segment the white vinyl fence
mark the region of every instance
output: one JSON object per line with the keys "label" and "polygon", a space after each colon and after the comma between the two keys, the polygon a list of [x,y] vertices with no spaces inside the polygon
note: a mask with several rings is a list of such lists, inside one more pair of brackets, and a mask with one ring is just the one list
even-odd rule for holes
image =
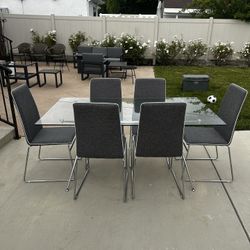
{"label": "white vinyl fence", "polygon": [[111,17],[70,17],[50,15],[51,16],[41,15],[5,15],[6,22],[4,22],[4,34],[8,37],[13,40],[15,46],[22,42],[31,42],[31,36],[30,29],[32,28],[43,36],[49,30],[57,30],[57,42],[65,44],[67,48],[66,53],[71,56],[72,52],[68,44],[68,39],[71,34],[75,33],[79,30],[85,32],[88,37],[97,40],[102,40],[107,32],[118,37],[122,32],[133,35],[145,41],[152,40],[151,47],[147,52],[146,57],[152,57],[154,50],[153,46],[154,42],[163,38],[170,42],[176,34],[177,38],[182,38],[186,41],[200,38],[211,47],[216,41],[229,42],[234,42],[233,49],[238,52],[243,46],[245,42],[250,41],[250,23],[227,19],[191,19],[187,18],[181,19],[173,19],[169,18],[159,19],[158,17],[152,18],[133,18]]}

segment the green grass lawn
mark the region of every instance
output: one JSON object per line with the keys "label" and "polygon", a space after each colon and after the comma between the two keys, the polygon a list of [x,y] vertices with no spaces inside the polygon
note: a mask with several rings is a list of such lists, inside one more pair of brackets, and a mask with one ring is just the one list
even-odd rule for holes
{"label": "green grass lawn", "polygon": [[[178,96],[195,96],[199,98],[202,102],[206,103],[208,96],[214,94],[217,98],[217,103],[213,104],[208,104],[211,109],[216,112],[227,88],[230,83],[235,83],[246,89],[250,92],[250,68],[230,67],[214,67],[216,66],[208,67],[186,66],[155,66],[154,69],[155,73],[155,77],[160,77],[166,79],[167,87],[167,91],[166,95],[169,97]],[[207,74],[210,78],[208,91],[183,92],[181,88],[182,76],[184,74]],[[237,125],[237,130],[250,130],[250,96],[248,96],[241,112]]]}

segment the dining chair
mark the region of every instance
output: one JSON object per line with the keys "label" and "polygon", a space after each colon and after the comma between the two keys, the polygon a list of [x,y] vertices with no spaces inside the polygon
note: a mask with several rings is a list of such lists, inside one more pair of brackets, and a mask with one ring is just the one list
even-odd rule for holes
{"label": "dining chair", "polygon": [[[183,145],[184,123],[186,107],[186,103],[143,103],[141,107],[139,125],[137,134],[133,135],[132,140],[130,172],[131,176],[131,196],[133,200],[135,197],[135,165],[137,157],[159,157],[166,158],[166,164],[171,172],[178,190],[182,199],[185,199],[184,180],[185,169],[190,178],[185,158],[183,155]],[[181,157],[182,163],[181,183],[182,187],[180,185],[177,180],[176,175],[173,169],[173,161],[175,157]],[[192,190],[194,191],[194,188],[191,181]]]}
{"label": "dining chair", "polygon": [[120,106],[119,107],[121,111],[122,103],[122,94],[121,83],[121,79],[117,78],[92,78],[90,82],[90,101],[93,102],[100,102],[116,103]]}
{"label": "dining chair", "polygon": [[[74,189],[74,199],[77,199],[83,185],[90,170],[90,158],[113,159],[123,159],[123,183],[124,187],[123,194],[123,201],[126,202],[127,198],[128,171],[127,156],[127,149],[126,140],[123,136],[120,122],[119,109],[118,104],[110,103],[75,103],[73,106],[74,112],[76,135],[76,155],[68,183],[67,192],[69,189],[70,181],[73,175],[75,176]],[[85,158],[85,171],[83,179],[78,189],[77,188],[77,164],[79,159]]]}
{"label": "dining chair", "polygon": [[[68,181],[68,179],[63,180],[59,179],[28,179],[26,178],[28,164],[30,149],[33,147],[39,147],[39,151],[38,156],[39,160],[70,160],[72,164],[73,160],[71,154],[71,150],[74,143],[75,135],[75,129],[72,127],[60,127],[50,128],[35,124],[40,118],[40,116],[36,104],[30,91],[28,87],[24,84],[12,90],[12,96],[17,110],[20,116],[25,136],[26,141],[28,145],[25,163],[24,176],[23,178],[26,183],[44,182],[63,181]],[[55,146],[60,145],[66,145],[68,148],[69,158],[41,158],[41,146],[49,146],[51,145]]]}
{"label": "dining chair", "polygon": [[[225,179],[220,177],[219,179],[212,179],[194,180],[192,181],[219,182],[232,182],[234,178],[233,172],[233,168],[231,156],[230,145],[233,139],[235,128],[240,112],[245,101],[248,93],[245,89],[235,84],[230,84],[221,102],[219,110],[218,115],[226,124],[225,126],[205,127],[186,127],[185,132],[184,139],[187,151],[186,160],[210,160],[215,167],[214,163],[213,161],[218,159],[218,146],[223,146],[227,147],[229,159],[230,175],[231,173],[230,179]],[[194,145],[203,146],[209,158],[188,158],[190,150],[190,146]],[[216,153],[216,157],[211,157],[206,147],[207,146],[215,146]]]}
{"label": "dining chair", "polygon": [[[162,78],[138,78],[135,80],[134,95],[134,111],[138,113],[140,110],[141,104],[145,102],[165,102],[166,94],[166,80]],[[132,136],[136,134],[138,129],[138,126],[132,126],[130,130],[130,143],[132,140]],[[129,145],[131,146],[131,142]]]}

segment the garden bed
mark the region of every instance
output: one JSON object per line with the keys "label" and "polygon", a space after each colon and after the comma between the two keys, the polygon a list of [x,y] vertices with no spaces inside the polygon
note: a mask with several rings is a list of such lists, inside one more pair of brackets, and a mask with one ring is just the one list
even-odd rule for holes
{"label": "garden bed", "polygon": [[[202,102],[206,103],[208,95],[215,95],[217,98],[217,102],[214,104],[208,104],[211,109],[216,112],[227,88],[230,83],[235,83],[246,89],[250,92],[250,68],[244,67],[233,67],[229,66],[219,67],[210,67],[204,66],[200,67],[196,66],[155,66],[154,69],[155,73],[155,77],[161,77],[166,79],[167,85],[167,91],[166,95],[169,97],[176,96],[195,96],[199,98]],[[183,74],[207,74],[210,78],[208,91],[204,91],[184,92],[181,87],[182,77]],[[237,130],[250,130],[250,97],[248,96],[244,105],[237,124]]]}

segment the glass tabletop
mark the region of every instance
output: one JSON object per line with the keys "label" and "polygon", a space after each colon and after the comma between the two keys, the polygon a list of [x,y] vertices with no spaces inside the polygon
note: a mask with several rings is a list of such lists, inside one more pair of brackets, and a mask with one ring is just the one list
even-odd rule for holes
{"label": "glass tabletop", "polygon": [[[219,117],[210,109],[196,97],[175,97],[171,98],[166,98],[164,102],[183,102],[187,104],[185,119],[185,125],[190,126],[208,126],[225,125],[225,122]],[[73,126],[74,124],[73,103],[89,103],[91,99],[87,98],[83,98],[69,97],[59,99],[57,103],[48,110],[36,123],[36,125],[53,126]],[[135,107],[139,104],[134,103],[134,99],[132,98],[130,99],[122,99],[122,105],[120,115],[121,125],[126,126],[131,126],[140,124],[139,123],[140,112],[134,112],[139,108]],[[138,100],[140,104],[146,100],[140,100]]]}

